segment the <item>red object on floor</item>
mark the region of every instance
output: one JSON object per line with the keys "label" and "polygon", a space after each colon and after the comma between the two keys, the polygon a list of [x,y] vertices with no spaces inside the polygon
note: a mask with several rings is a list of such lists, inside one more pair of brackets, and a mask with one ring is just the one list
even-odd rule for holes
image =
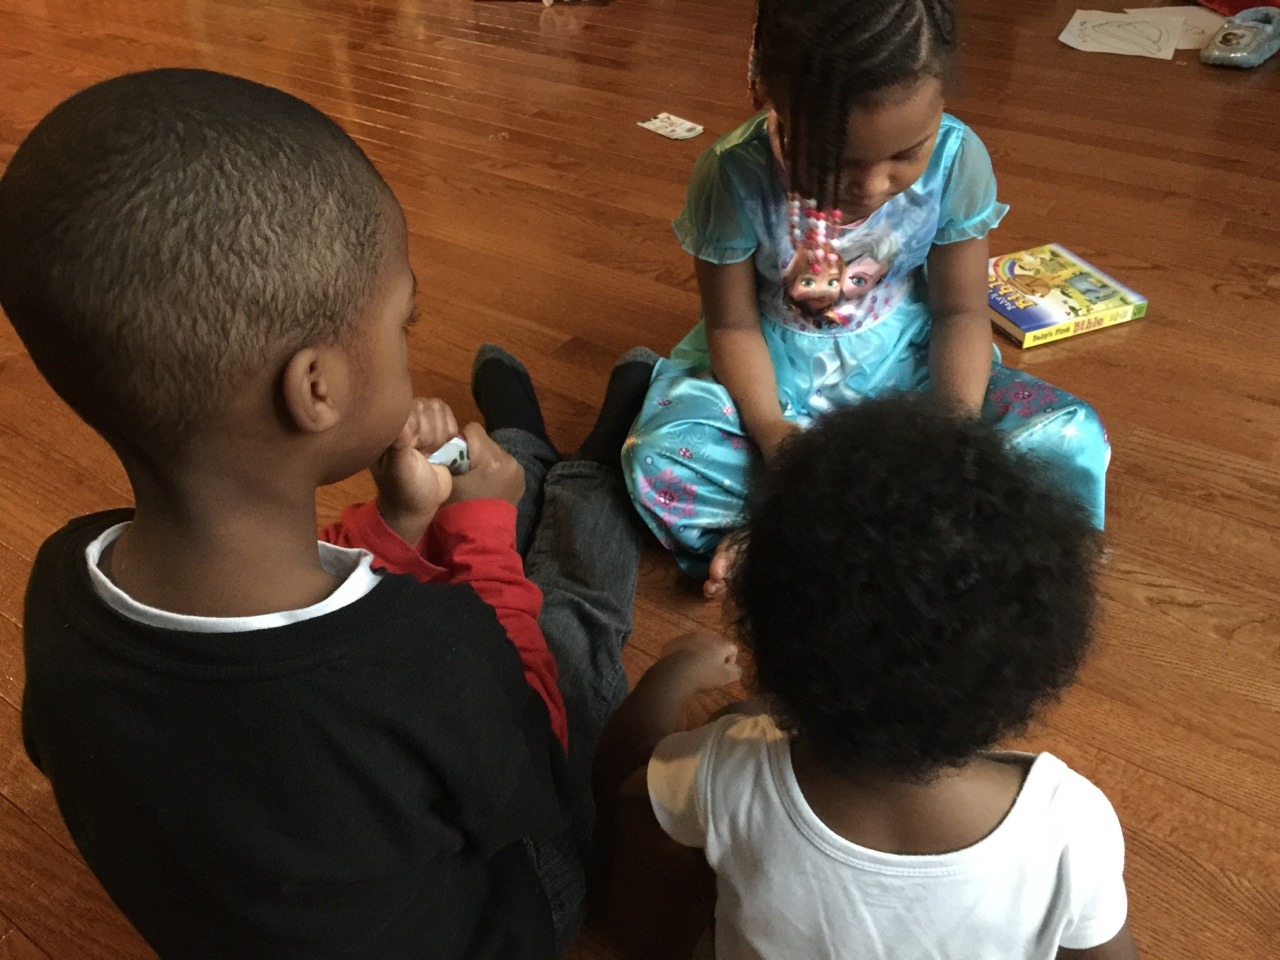
{"label": "red object on floor", "polygon": [[1267,6],[1280,7],[1280,0],[1199,0],[1201,5],[1228,16],[1232,16],[1246,9],[1261,6]]}

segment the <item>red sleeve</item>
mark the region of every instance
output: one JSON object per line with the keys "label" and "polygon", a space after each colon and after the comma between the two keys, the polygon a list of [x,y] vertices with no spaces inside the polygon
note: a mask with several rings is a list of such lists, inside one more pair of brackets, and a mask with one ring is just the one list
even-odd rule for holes
{"label": "red sleeve", "polygon": [[424,539],[424,557],[448,570],[448,582],[470,584],[484,601],[494,608],[524,664],[526,680],[547,704],[553,731],[567,750],[567,713],[557,685],[557,666],[538,624],[542,603],[542,592],[524,575],[523,562],[515,548],[515,507],[505,501],[490,499],[449,503],[438,511]]}
{"label": "red sleeve", "polygon": [[349,505],[343,512],[339,520],[321,530],[320,539],[336,546],[366,549],[374,555],[376,567],[393,573],[414,575],[420,582],[449,582],[448,571],[442,567],[430,562],[422,551],[411,546],[389,527],[377,509],[375,500],[366,503]]}
{"label": "red sleeve", "polygon": [[546,703],[553,732],[567,750],[567,713],[557,685],[557,668],[538,623],[542,602],[541,591],[524,576],[523,563],[514,546],[515,507],[501,500],[474,500],[445,505],[439,510],[417,550],[390,530],[372,502],[347,507],[338,522],[322,530],[320,538],[334,545],[367,549],[375,556],[375,566],[393,573],[409,573],[423,582],[444,582],[469,585],[494,609],[523,663],[526,680]]}

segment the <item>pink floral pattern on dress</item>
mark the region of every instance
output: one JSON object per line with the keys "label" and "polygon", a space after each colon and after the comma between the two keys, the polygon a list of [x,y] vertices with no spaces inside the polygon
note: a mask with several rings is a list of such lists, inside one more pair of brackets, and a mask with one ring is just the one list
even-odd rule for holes
{"label": "pink floral pattern on dress", "polygon": [[684,459],[689,460],[693,459],[694,454],[691,448],[687,447],[680,447],[678,451],[677,450],[679,456]]}
{"label": "pink floral pattern on dress", "polygon": [[1009,384],[992,391],[988,398],[994,405],[998,413],[1002,416],[1012,413],[1020,417],[1028,418],[1050,406],[1057,400],[1058,394],[1057,390],[1045,382],[1016,380]]}
{"label": "pink floral pattern on dress", "polygon": [[739,434],[721,428],[718,431],[722,440],[727,443],[732,449],[739,450],[747,449],[749,445],[746,439]]}
{"label": "pink floral pattern on dress", "polygon": [[640,477],[642,495],[645,500],[667,523],[672,524],[692,517],[694,513],[694,500],[697,489],[696,485],[681,480],[669,467],[654,475]]}

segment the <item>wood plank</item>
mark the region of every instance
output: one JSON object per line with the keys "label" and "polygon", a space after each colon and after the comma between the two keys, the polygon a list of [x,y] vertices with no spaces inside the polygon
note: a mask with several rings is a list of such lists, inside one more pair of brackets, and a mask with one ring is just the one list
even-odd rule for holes
{"label": "wood plank", "polygon": [[82,958],[86,960],[141,960],[155,956],[121,916],[77,854],[66,851],[7,800],[0,800],[0,889],[0,911],[51,957]]}
{"label": "wood plank", "polygon": [[49,955],[37,947],[17,928],[11,927],[7,932],[0,936],[0,960],[50,960]]}
{"label": "wood plank", "polygon": [[61,818],[49,783],[30,761],[23,746],[19,710],[9,704],[0,702],[0,783],[4,783],[4,797],[46,833],[51,840],[70,852],[78,855],[75,845]]}

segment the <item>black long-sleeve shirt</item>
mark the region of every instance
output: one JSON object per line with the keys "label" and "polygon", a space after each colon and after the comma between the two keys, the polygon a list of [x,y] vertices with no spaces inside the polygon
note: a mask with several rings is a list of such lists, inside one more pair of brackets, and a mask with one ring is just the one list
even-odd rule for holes
{"label": "black long-sleeve shirt", "polygon": [[422,584],[410,576],[386,575],[364,598],[318,618],[249,633],[199,634],[142,625],[114,611],[95,595],[84,550],[102,532],[130,515],[117,511],[76,520],[46,541],[35,562],[26,599],[24,737],[31,758],[49,778],[72,837],[112,898],[163,958],[360,958],[370,960],[551,957],[553,936],[549,908],[520,840],[563,830],[557,786],[563,758],[543,701],[527,684],[520,659],[491,609],[466,585]]}

